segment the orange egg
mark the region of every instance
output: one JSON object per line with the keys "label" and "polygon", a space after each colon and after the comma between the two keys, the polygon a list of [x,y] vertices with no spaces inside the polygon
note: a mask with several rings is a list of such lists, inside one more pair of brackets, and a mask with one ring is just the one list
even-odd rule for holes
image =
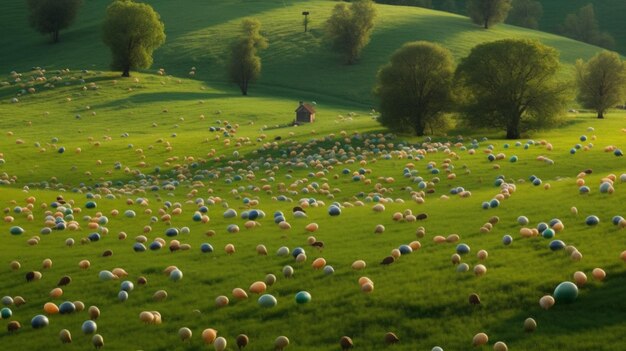
{"label": "orange egg", "polygon": [[240,300],[247,299],[248,297],[247,293],[242,289],[240,288],[234,288],[232,292],[233,297]]}
{"label": "orange egg", "polygon": [[202,333],[202,337],[203,341],[207,344],[211,344],[213,343],[217,336],[217,332],[216,330],[211,328],[206,328]]}
{"label": "orange egg", "polygon": [[260,281],[256,281],[258,282],[254,282],[249,288],[249,291],[253,293],[260,294],[266,291],[267,287],[267,286],[264,282]]}
{"label": "orange egg", "polygon": [[315,259],[312,264],[312,267],[315,269],[319,269],[323,268],[326,264],[326,260],[325,259],[320,257],[320,258]]}
{"label": "orange egg", "polygon": [[45,313],[50,314],[50,315],[59,313],[59,309],[57,305],[53,303],[49,302],[45,304],[43,309]]}

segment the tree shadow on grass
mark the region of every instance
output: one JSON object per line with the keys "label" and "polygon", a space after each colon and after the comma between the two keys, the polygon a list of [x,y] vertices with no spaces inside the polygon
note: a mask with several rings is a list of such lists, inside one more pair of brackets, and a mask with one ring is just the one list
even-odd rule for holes
{"label": "tree shadow on grass", "polygon": [[[526,318],[533,317],[538,325],[536,333],[540,333],[544,342],[546,336],[551,336],[555,343],[559,343],[558,338],[568,339],[579,334],[588,333],[606,328],[617,327],[624,324],[624,311],[626,311],[626,301],[623,297],[626,284],[626,273],[623,269],[618,273],[611,273],[620,270],[620,266],[604,267],[608,271],[606,282],[590,282],[584,287],[579,289],[578,298],[572,304],[558,303],[549,310],[542,310],[538,303],[525,311],[503,321],[488,331],[503,340],[507,340],[509,346],[519,343],[522,345],[527,344],[532,336],[524,332],[522,326]],[[614,349],[615,345],[608,342],[605,346],[599,345],[595,349]],[[581,344],[578,349],[585,349],[582,344],[588,344],[590,340],[581,340]],[[568,345],[567,349],[576,349],[573,345]],[[554,288],[559,283],[555,281]],[[590,342],[595,343],[596,339]]]}
{"label": "tree shadow on grass", "polygon": [[102,104],[91,106],[95,108],[113,108],[122,107],[126,108],[130,105],[138,105],[156,103],[160,103],[176,101],[178,102],[183,101],[217,99],[236,97],[241,95],[230,93],[219,93],[197,92],[159,92],[155,93],[143,93],[135,94],[126,98],[110,101]]}

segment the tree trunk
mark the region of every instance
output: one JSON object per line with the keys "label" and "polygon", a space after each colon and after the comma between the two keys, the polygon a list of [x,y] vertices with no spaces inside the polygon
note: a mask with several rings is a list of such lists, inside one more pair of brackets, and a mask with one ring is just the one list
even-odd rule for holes
{"label": "tree trunk", "polygon": [[484,29],[488,29],[489,27],[488,23],[489,19],[487,18],[485,18],[484,23]]}
{"label": "tree trunk", "polygon": [[507,133],[506,138],[509,139],[518,139],[522,136],[520,134],[519,127],[516,125],[511,125],[507,126]]}
{"label": "tree trunk", "polygon": [[605,111],[598,111],[597,116],[598,119],[604,119],[604,115],[603,112]]}
{"label": "tree trunk", "polygon": [[122,76],[123,77],[130,77],[130,66],[128,65],[126,65],[123,71]]}
{"label": "tree trunk", "polygon": [[416,136],[423,136],[425,133],[425,123],[423,123],[421,119],[419,120],[418,120],[414,127],[415,129]]}
{"label": "tree trunk", "polygon": [[54,30],[52,33],[52,39],[53,43],[58,43],[59,41],[59,30]]}

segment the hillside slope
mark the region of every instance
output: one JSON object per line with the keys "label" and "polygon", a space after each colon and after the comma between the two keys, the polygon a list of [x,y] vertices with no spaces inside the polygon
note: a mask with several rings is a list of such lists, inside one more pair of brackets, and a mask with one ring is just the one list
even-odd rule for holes
{"label": "hillside slope", "polygon": [[[263,59],[263,75],[257,86],[252,87],[251,94],[267,93],[309,100],[322,100],[330,96],[366,106],[372,106],[371,89],[378,67],[386,62],[391,53],[405,42],[417,40],[429,40],[438,42],[451,49],[457,59],[465,55],[478,43],[511,37],[533,38],[560,49],[563,63],[570,65],[579,57],[588,58],[597,52],[598,48],[550,34],[503,25],[487,31],[473,25],[463,16],[418,8],[394,6],[377,6],[378,18],[370,45],[364,50],[362,60],[354,66],[344,66],[336,55],[330,52],[322,39],[322,27],[336,2],[330,1],[273,1],[253,2],[244,0],[216,1],[175,1],[154,0],[149,2],[161,15],[166,27],[167,43],[155,53],[153,70],[163,67],[169,75],[186,76],[192,66],[197,68],[196,78],[214,83],[227,83],[225,68],[228,58],[228,44],[237,33],[239,23],[244,16],[258,17],[263,24],[263,31],[270,40],[270,48],[261,54]],[[61,33],[61,43],[54,45],[28,27],[24,2],[18,1],[7,4],[0,18],[0,32],[14,34],[1,37],[0,71],[8,73],[13,70],[23,71],[38,65],[49,69],[70,68],[77,69],[108,70],[109,50],[101,43],[101,21],[108,1],[86,1],[75,25]],[[311,12],[311,33],[304,33],[301,22],[303,9]]]}

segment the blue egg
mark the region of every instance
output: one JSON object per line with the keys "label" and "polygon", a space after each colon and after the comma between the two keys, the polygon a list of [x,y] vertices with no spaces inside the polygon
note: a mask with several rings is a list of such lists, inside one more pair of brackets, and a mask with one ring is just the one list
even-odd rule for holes
{"label": "blue egg", "polygon": [[499,200],[495,199],[493,199],[489,202],[489,206],[492,208],[495,208],[499,206],[500,204]]}
{"label": "blue egg", "polygon": [[128,299],[129,295],[127,291],[121,290],[118,294],[118,300],[122,302],[124,302]]}
{"label": "blue egg", "polygon": [[413,252],[412,248],[408,245],[401,245],[399,248],[400,253],[403,255],[409,254]]}
{"label": "blue egg", "polygon": [[135,211],[131,210],[126,210],[124,214],[126,216],[124,217],[130,218],[134,218],[136,215]]}
{"label": "blue egg", "polygon": [[481,206],[482,206],[482,208],[486,210],[490,208],[490,203],[488,202],[483,202]]}
{"label": "blue egg", "polygon": [[92,201],[88,201],[85,205],[86,208],[91,209],[96,208],[97,206],[96,202]]}
{"label": "blue egg", "polygon": [[579,140],[582,142],[584,142],[588,139],[587,138],[585,135],[581,135],[583,136],[580,136]]}
{"label": "blue egg", "polygon": [[512,163],[514,163],[518,161],[518,157],[516,156],[512,156],[509,161]]}
{"label": "blue egg", "polygon": [[75,312],[76,310],[75,304],[69,301],[66,301],[59,305],[59,313],[62,314],[69,314]]}
{"label": "blue egg", "polygon": [[500,178],[498,178],[494,183],[494,185],[498,187],[502,185],[504,182],[504,180]]}
{"label": "blue egg", "polygon": [[470,248],[467,244],[461,243],[462,244],[458,244],[456,248],[456,252],[460,255],[468,254],[470,252]]}
{"label": "blue egg", "polygon": [[273,296],[269,294],[265,294],[260,296],[258,300],[258,304],[262,307],[266,307],[267,308],[276,306],[277,302],[276,298]]}
{"label": "blue egg", "polygon": [[294,258],[295,258],[300,254],[305,254],[305,253],[304,249],[300,247],[296,247],[291,253]]}
{"label": "blue egg", "polygon": [[211,244],[207,243],[204,243],[200,245],[201,252],[206,253],[211,253],[213,252],[213,248]]}
{"label": "blue egg", "polygon": [[88,237],[91,242],[96,242],[100,240],[101,238],[100,234],[98,233],[90,233]]}
{"label": "blue egg", "polygon": [[14,226],[10,228],[9,232],[13,235],[20,235],[24,233],[25,231],[24,229],[18,226]]}
{"label": "blue egg", "polygon": [[564,249],[566,245],[565,244],[563,241],[559,240],[554,240],[550,242],[549,247],[552,251],[556,251]]}
{"label": "blue egg", "polygon": [[537,180],[537,176],[533,175],[532,174],[529,178],[529,179],[531,182],[535,180],[536,178]]}
{"label": "blue egg", "polygon": [[586,194],[590,192],[590,188],[587,186],[581,186],[579,189],[579,193],[582,194]]}
{"label": "blue egg", "polygon": [[542,180],[538,178],[537,178],[533,180],[532,183],[534,186],[538,186],[542,184]]}
{"label": "blue egg", "polygon": [[32,318],[31,323],[32,328],[37,329],[39,329],[45,327],[49,325],[49,321],[47,317],[43,315],[36,315],[36,316]]}
{"label": "blue egg", "polygon": [[502,243],[506,246],[510,245],[513,241],[513,240],[512,236],[507,234],[508,235],[504,235],[502,239]]}
{"label": "blue egg", "polygon": [[607,182],[602,182],[599,188],[599,189],[601,193],[608,193],[610,188],[611,188],[611,183]]}
{"label": "blue egg", "polygon": [[585,223],[590,226],[599,224],[600,220],[597,216],[593,215],[591,215],[586,218]]}
{"label": "blue egg", "polygon": [[529,223],[529,219],[525,216],[520,216],[517,218],[517,222],[521,225],[527,225]]}
{"label": "blue egg", "polygon": [[492,154],[489,154],[487,157],[488,161],[492,162],[495,161],[496,157]]}
{"label": "blue egg", "polygon": [[82,330],[84,334],[92,334],[96,332],[97,330],[97,326],[95,322],[91,320],[86,320],[82,325],[81,330]]}
{"label": "blue egg", "polygon": [[332,266],[328,265],[326,265],[323,269],[324,274],[326,275],[330,275],[334,274],[334,268]]}
{"label": "blue egg", "polygon": [[150,242],[149,249],[155,251],[160,250],[162,248],[162,244],[160,242],[156,241],[155,241],[151,243]]}
{"label": "blue egg", "polygon": [[274,222],[277,224],[286,220],[285,219],[281,214],[280,216],[274,217]]}
{"label": "blue egg", "polygon": [[170,228],[165,231],[165,235],[169,237],[174,237],[178,235],[179,234],[179,230],[176,228]]}
{"label": "blue egg", "polygon": [[328,214],[331,216],[339,216],[341,213],[341,209],[339,207],[332,205],[334,206],[330,206],[328,210]]}
{"label": "blue egg", "polygon": [[209,212],[207,211],[209,211],[207,206],[201,206],[198,210],[199,212],[205,214]]}
{"label": "blue egg", "polygon": [[612,218],[612,222],[614,225],[618,225],[620,222],[621,221],[625,219],[621,216],[615,216]]}
{"label": "blue egg", "polygon": [[126,291],[129,292],[133,290],[134,288],[134,284],[130,281],[123,281],[120,286],[122,291]]}
{"label": "blue egg", "polygon": [[615,150],[614,151],[614,155],[618,157],[622,157],[624,155],[622,151],[623,150],[617,149]]}
{"label": "blue egg", "polygon": [[65,152],[65,147],[61,147],[56,151],[61,154]]}
{"label": "blue egg", "polygon": [[259,212],[256,210],[250,210],[248,213],[248,219],[251,220],[256,220],[259,216]]}
{"label": "blue egg", "polygon": [[141,243],[135,243],[133,246],[133,250],[136,252],[142,252],[146,251],[146,247]]}
{"label": "blue egg", "polygon": [[537,225],[537,229],[540,233],[544,231],[548,228],[549,228],[548,224],[543,222],[541,222]]}
{"label": "blue egg", "polygon": [[570,148],[570,154],[575,154],[577,152],[576,148],[572,148],[571,150]]}

